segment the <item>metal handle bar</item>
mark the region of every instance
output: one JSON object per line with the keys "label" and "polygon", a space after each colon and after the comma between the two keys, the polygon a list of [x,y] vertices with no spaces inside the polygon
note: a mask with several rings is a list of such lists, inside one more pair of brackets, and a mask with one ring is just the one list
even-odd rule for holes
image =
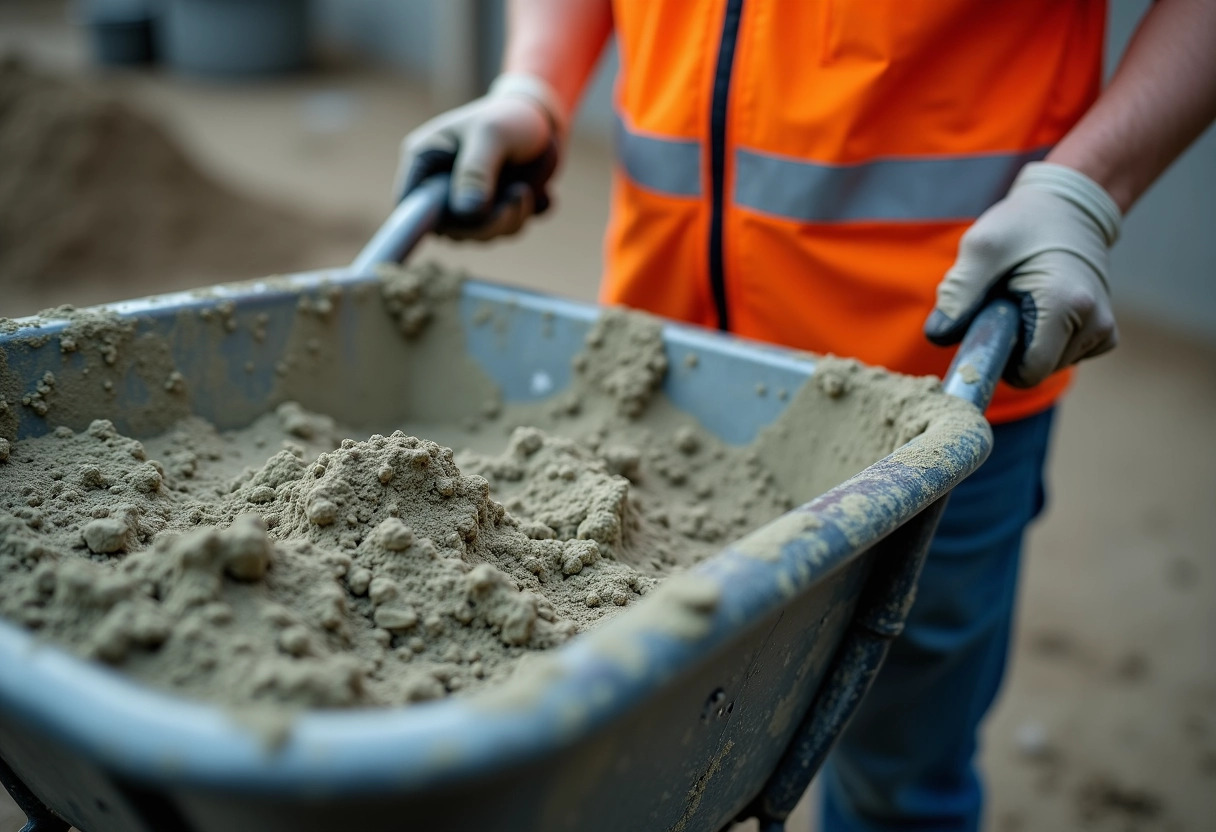
{"label": "metal handle bar", "polygon": [[972,322],[944,379],[945,392],[971,402],[982,410],[986,408],[1017,341],[1020,312],[1017,306],[1009,299],[999,298],[991,301]]}
{"label": "metal handle bar", "polygon": [[448,199],[450,174],[442,173],[429,177],[403,198],[372,238],[359,253],[351,265],[351,270],[357,273],[371,272],[378,265],[403,262],[425,235],[434,229],[442,216]]}

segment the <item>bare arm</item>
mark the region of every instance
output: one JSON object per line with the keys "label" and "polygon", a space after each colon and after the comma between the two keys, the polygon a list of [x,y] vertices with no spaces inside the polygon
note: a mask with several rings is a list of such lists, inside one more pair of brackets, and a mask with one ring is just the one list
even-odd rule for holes
{"label": "bare arm", "polygon": [[[436,117],[412,131],[403,141],[395,188],[399,200],[431,175],[450,170],[449,218],[442,220],[437,232],[460,239],[489,239],[518,232],[531,215],[547,210],[550,201],[546,186],[561,155],[572,112],[610,34],[613,26],[611,0],[509,0],[504,68],[485,96]],[[525,180],[501,185],[500,174],[505,163],[532,167]]]}
{"label": "bare arm", "polygon": [[510,0],[508,5],[507,38],[503,71],[531,74],[544,80],[554,89],[569,115],[573,112],[583,89],[599,58],[612,30],[611,0]]}
{"label": "bare arm", "polygon": [[1079,171],[1106,188],[1124,214],[1216,116],[1216,0],[1157,0],[1141,22],[1110,84],[1087,113],[1046,158]]}

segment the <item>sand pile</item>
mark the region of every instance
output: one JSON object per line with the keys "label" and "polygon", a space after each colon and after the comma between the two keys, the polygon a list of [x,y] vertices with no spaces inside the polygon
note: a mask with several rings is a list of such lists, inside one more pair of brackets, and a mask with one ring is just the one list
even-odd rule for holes
{"label": "sand pile", "polygon": [[237,194],[203,173],[157,123],[94,84],[37,73],[9,58],[0,64],[0,285],[14,291],[47,282],[110,281],[125,283],[141,276],[154,276],[160,284],[252,277],[271,272],[332,265],[315,261],[322,246],[348,245],[354,252],[362,236],[354,229],[332,226]]}

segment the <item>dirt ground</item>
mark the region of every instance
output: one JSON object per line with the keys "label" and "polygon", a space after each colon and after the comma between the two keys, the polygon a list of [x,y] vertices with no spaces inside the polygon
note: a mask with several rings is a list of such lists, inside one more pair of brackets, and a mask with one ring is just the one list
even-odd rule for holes
{"label": "dirt ground", "polygon": [[[1216,419],[1216,350],[1136,322],[1133,311],[1124,310],[1119,350],[1085,367],[1061,411],[1051,466],[1050,514],[1033,530],[1022,579],[1022,597],[1010,678],[985,731],[983,761],[991,793],[988,828],[999,831],[1072,829],[1200,832],[1216,825],[1216,552]],[[334,233],[305,258],[304,266],[328,267],[346,262],[358,248],[349,228],[371,231],[387,212],[396,145],[401,135],[430,112],[424,95],[397,77],[377,72],[346,70],[248,86],[210,86],[147,73],[107,75],[107,86],[162,120],[201,167],[234,189],[303,213]],[[607,216],[609,151],[593,141],[576,140],[557,189],[557,212],[514,242],[459,249],[428,241],[423,251],[483,275],[583,298],[593,297],[599,270],[600,233]],[[11,317],[60,302],[89,303],[204,284],[215,277],[197,274],[131,274],[121,280],[64,286],[50,281],[17,291],[0,283],[0,314]],[[16,44],[63,71],[80,72],[85,62],[76,35],[61,23],[0,8],[0,52]],[[17,809],[0,793],[0,830],[20,827]],[[807,830],[810,812],[804,804],[788,828]]]}

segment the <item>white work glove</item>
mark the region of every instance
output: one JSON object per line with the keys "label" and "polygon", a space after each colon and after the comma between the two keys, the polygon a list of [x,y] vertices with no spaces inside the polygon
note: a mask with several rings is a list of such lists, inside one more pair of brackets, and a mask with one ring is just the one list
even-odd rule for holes
{"label": "white work glove", "polygon": [[546,82],[529,74],[505,73],[495,80],[486,96],[431,119],[403,139],[395,187],[398,201],[431,175],[448,171],[452,173],[448,210],[435,231],[456,239],[484,240],[516,233],[531,215],[543,213],[551,203],[545,186],[554,171],[566,118],[557,95]]}
{"label": "white work glove", "polygon": [[1026,164],[1005,198],[987,210],[961,238],[957,259],[938,287],[936,306],[926,322],[924,332],[933,343],[944,346],[960,342],[972,320],[990,298],[999,295],[1011,296],[1021,307],[1021,334],[1003,378],[1015,387],[1033,387],[1061,368],[1114,349],[1118,337],[1107,284],[1108,249],[1117,240],[1122,216],[1115,202],[1101,186],[1072,168],[1044,162]]}

